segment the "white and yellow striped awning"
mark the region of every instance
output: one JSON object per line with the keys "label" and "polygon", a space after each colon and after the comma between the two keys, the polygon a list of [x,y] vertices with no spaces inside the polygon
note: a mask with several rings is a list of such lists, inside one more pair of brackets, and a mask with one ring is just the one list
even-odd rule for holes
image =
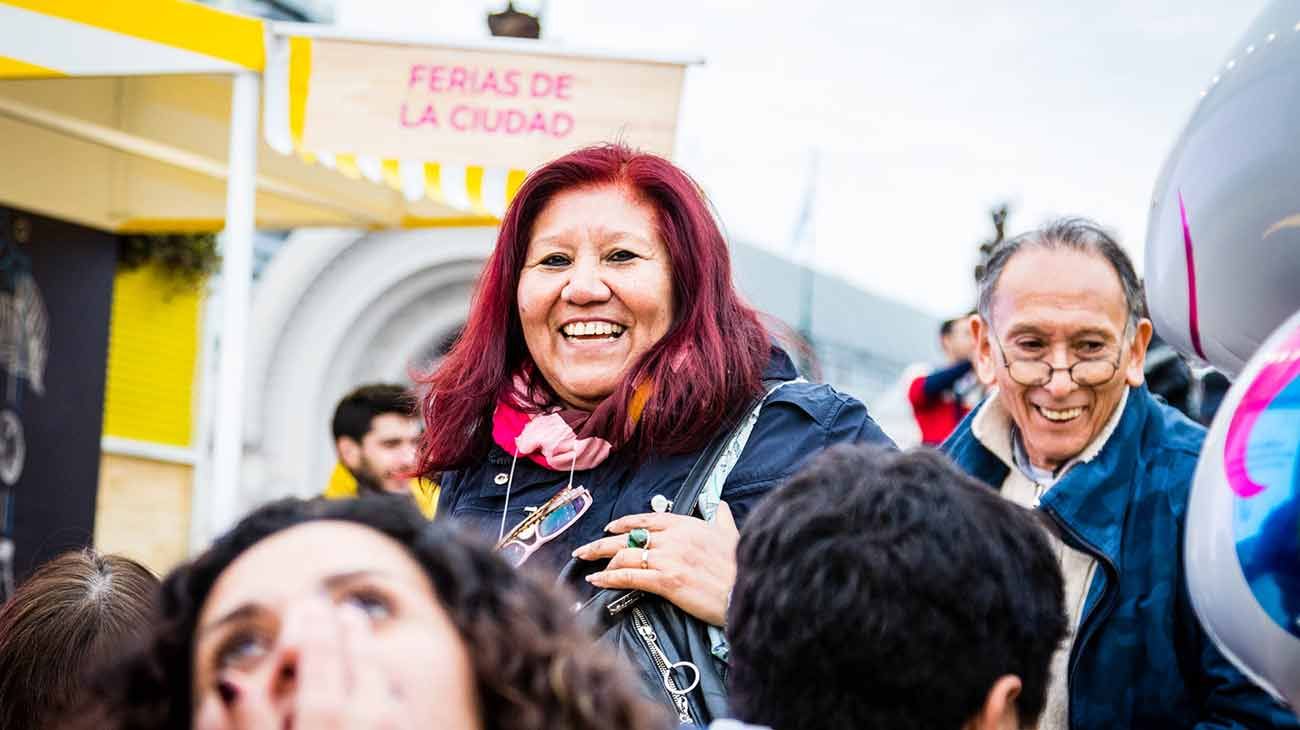
{"label": "white and yellow striped awning", "polygon": [[260,20],[226,12],[193,2],[120,0],[3,0],[0,6],[0,78],[48,78],[66,76],[129,76],[163,74],[226,73],[238,70],[262,70],[265,60],[265,24]]}

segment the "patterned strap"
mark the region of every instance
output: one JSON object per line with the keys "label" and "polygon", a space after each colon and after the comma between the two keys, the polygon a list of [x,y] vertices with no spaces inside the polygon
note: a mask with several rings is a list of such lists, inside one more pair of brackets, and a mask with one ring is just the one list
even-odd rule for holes
{"label": "patterned strap", "polygon": [[[748,441],[754,426],[767,399],[776,391],[788,384],[807,382],[803,377],[779,383],[770,388],[737,429],[719,457],[700,492],[696,508],[707,522],[713,522],[726,480],[738,461]],[[711,653],[718,659],[724,662],[729,661],[729,646],[724,630],[720,627],[709,625],[708,630],[711,646]]]}
{"label": "patterned strap", "polygon": [[807,382],[804,378],[798,378],[778,383],[770,388],[737,429],[729,442],[725,447],[707,478],[698,498],[697,507],[703,518],[712,524],[726,480],[738,461],[748,441],[754,426],[767,399],[778,390],[787,384]]}

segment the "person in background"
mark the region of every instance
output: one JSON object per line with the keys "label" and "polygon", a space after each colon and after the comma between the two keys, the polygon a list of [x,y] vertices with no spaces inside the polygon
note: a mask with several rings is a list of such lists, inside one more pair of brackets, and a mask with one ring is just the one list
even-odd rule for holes
{"label": "person in background", "polygon": [[90,673],[133,648],[148,634],[159,581],[141,563],[116,555],[100,555],[90,548],[61,554],[37,569],[0,608],[0,730],[42,730],[58,727],[63,715],[79,702]]}
{"label": "person in background", "polygon": [[1144,362],[1144,378],[1148,389],[1151,393],[1193,420],[1198,420],[1195,405],[1192,401],[1193,384],[1195,380],[1195,375],[1182,356],[1154,332]]}
{"label": "person in background", "polygon": [[969,315],[944,321],[940,328],[940,346],[946,358],[945,364],[939,369],[914,379],[909,386],[908,395],[924,445],[936,446],[943,442],[970,410],[972,400],[978,400],[979,384],[972,372],[971,358],[973,346],[968,323]]}
{"label": "person in background", "polygon": [[731,693],[736,718],[775,730],[856,730],[863,727],[899,730],[994,730],[1034,727],[1044,705],[1050,659],[1066,633],[1061,576],[1046,536],[1034,514],[1003,499],[930,448],[901,453],[865,446],[837,446],[823,453],[757,507],[738,548],[738,574],[728,614],[728,632],[732,646]]}
{"label": "person in background", "polygon": [[147,649],[102,675],[72,728],[103,730],[259,730],[267,728],[374,730],[456,729],[461,730],[605,730],[667,730],[666,717],[641,695],[635,681],[614,657],[592,647],[563,598],[544,584],[512,568],[487,548],[442,520],[430,525],[407,499],[390,495],[362,495],[359,499],[334,501],[285,499],[257,509],[193,561],[176,569],[164,579],[160,609]]}
{"label": "person in background", "polygon": [[1012,501],[1044,514],[1062,570],[1072,636],[1055,658],[1041,729],[1091,730],[1158,727],[1235,728],[1296,728],[1296,719],[1226,661],[1196,619],[1184,581],[1183,534],[1189,492],[1205,430],[1153,396],[1144,383],[1144,365],[1153,325],[1144,315],[1140,283],[1129,258],[1112,237],[1094,223],[1069,218],[1001,243],[991,254],[979,283],[979,308],[971,323],[979,377],[995,389],[942,448],[964,469]]}
{"label": "person in background", "polygon": [[1220,371],[1210,368],[1192,370],[1185,359],[1155,335],[1147,357],[1146,374],[1149,390],[1192,419],[1207,427],[1211,425],[1223,400],[1231,386],[1229,379]]}
{"label": "person in background", "polygon": [[1200,402],[1197,411],[1197,420],[1207,427],[1211,425],[1232,384],[1225,374],[1217,370],[1210,370],[1200,376]]}
{"label": "person in background", "polygon": [[403,386],[391,384],[371,384],[361,386],[348,394],[338,403],[332,421],[332,432],[338,461],[322,496],[328,499],[342,499],[355,497],[362,493],[385,493],[410,494],[423,514],[431,519],[436,511],[438,488],[436,483],[408,477],[415,467],[415,458],[421,430],[413,395]]}

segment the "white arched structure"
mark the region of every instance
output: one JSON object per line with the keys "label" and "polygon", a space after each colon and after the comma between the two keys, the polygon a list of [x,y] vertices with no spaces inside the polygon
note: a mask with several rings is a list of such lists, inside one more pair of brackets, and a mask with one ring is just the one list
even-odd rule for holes
{"label": "white arched structure", "polygon": [[410,368],[424,366],[435,347],[464,323],[470,295],[496,237],[495,227],[457,227],[375,233],[352,231],[303,230],[295,232],[273,258],[254,289],[247,378],[244,477],[239,501],[241,512],[274,497],[319,494],[335,462],[328,428],[335,404],[348,390],[364,382],[408,382]]}

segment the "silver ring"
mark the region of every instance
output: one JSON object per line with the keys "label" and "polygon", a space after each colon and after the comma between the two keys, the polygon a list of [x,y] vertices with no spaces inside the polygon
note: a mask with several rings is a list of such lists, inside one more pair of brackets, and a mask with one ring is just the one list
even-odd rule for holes
{"label": "silver ring", "polygon": [[642,570],[649,570],[649,562],[650,550],[647,548],[643,548],[642,551],[641,562],[640,566]]}
{"label": "silver ring", "polygon": [[[681,661],[670,665],[669,669],[664,671],[664,682],[666,690],[674,695],[686,695],[695,689],[700,684],[700,672],[698,668],[694,663],[687,661]],[[672,671],[680,667],[689,668],[694,674],[694,680],[688,687],[679,690],[674,688],[670,680]]]}

